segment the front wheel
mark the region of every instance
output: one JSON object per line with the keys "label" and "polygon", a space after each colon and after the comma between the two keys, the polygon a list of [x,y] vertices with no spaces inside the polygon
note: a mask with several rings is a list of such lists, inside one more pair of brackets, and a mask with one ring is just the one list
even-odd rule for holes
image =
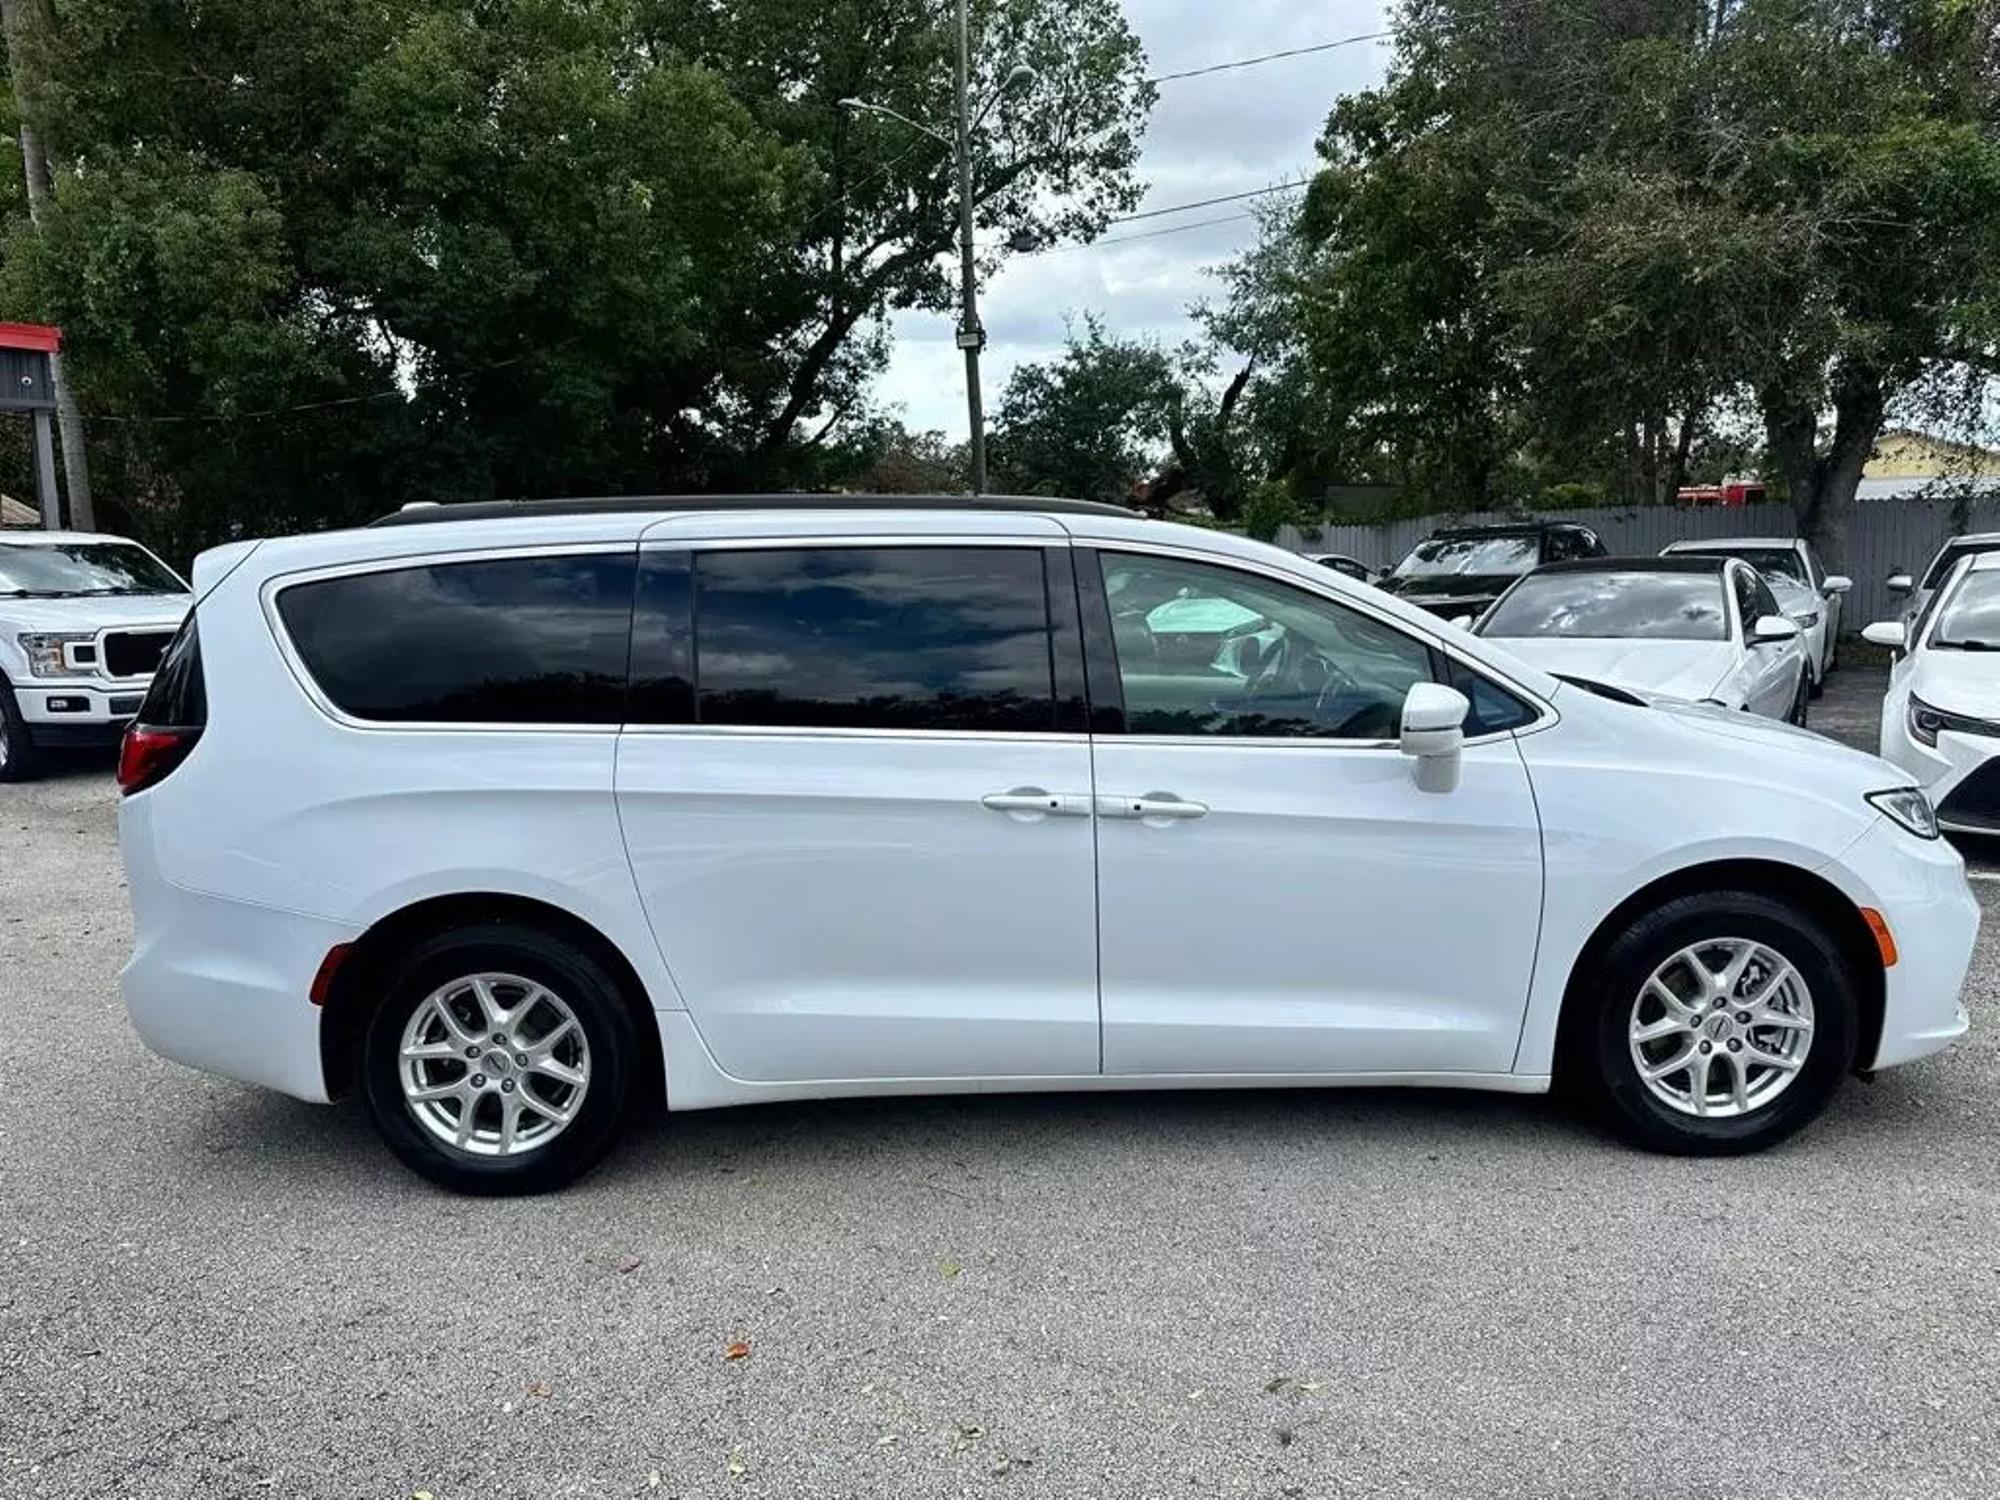
{"label": "front wheel", "polygon": [[1563,1068],[1585,1103],[1607,1125],[1643,1148],[1678,1154],[1721,1155],[1757,1150],[1786,1139],[1822,1112],[1851,1066],[1858,1035],[1857,991],[1845,956],[1816,920],[1789,903],[1755,891],[1729,891],[1677,897],[1628,925],[1590,972],[1579,976],[1566,1026]]}
{"label": "front wheel", "polygon": [[4,676],[0,678],[0,782],[20,782],[35,779],[42,771],[42,756],[40,750],[31,740],[21,717],[13,689]]}
{"label": "front wheel", "polygon": [[360,1074],[367,1107],[386,1144],[406,1165],[443,1186],[475,1195],[513,1195],[557,1189],[582,1175],[608,1151],[625,1111],[636,1044],[632,1014],[612,977],[589,955],[538,928],[493,924],[455,929],[424,940],[405,956],[363,1035]]}
{"label": "front wheel", "polygon": [[1809,674],[1802,671],[1796,690],[1794,699],[1785,721],[1799,728],[1807,727],[1809,714],[1809,699],[1811,695],[1811,687]]}

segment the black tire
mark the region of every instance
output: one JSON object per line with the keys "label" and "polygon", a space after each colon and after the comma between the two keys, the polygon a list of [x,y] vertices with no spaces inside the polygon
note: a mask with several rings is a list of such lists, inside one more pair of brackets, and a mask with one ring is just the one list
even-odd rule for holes
{"label": "black tire", "polygon": [[1814,700],[1820,699],[1825,692],[1824,674],[1813,673],[1809,668],[1807,674],[1810,684],[1810,697]]}
{"label": "black tire", "polygon": [[[625,1117],[639,1051],[632,1010],[612,976],[589,954],[535,926],[496,923],[452,929],[419,942],[391,969],[385,998],[363,1031],[357,1069],[366,1106],[382,1139],[404,1164],[443,1187],[474,1195],[520,1195],[556,1190],[580,1178],[609,1151]],[[400,1056],[405,1029],[432,995],[455,980],[493,974],[514,976],[545,988],[567,1008],[581,1030],[588,1049],[587,1085],[572,1117],[542,1145],[516,1156],[482,1155],[438,1138],[420,1122],[404,1095]],[[499,1098],[475,1107],[498,1134]],[[517,1072],[519,1089],[529,1089],[532,1080]],[[476,1063],[466,1063],[463,1075],[469,1081]]]}
{"label": "black tire", "polygon": [[44,766],[44,754],[31,740],[20,714],[13,688],[4,675],[0,675],[0,783],[29,781],[40,777]]}
{"label": "black tire", "polygon": [[[1565,1086],[1599,1121],[1640,1148],[1671,1154],[1713,1156],[1745,1153],[1769,1147],[1793,1135],[1821,1114],[1852,1067],[1858,1036],[1858,997],[1849,961],[1816,919],[1787,901],[1753,891],[1718,891],[1677,897],[1633,921],[1574,983],[1565,1016],[1561,1069]],[[1642,989],[1661,966],[1688,947],[1729,939],[1744,939],[1770,949],[1792,965],[1810,993],[1813,1025],[1801,1064],[1780,1092],[1741,1115],[1698,1117],[1664,1102],[1641,1077],[1630,1034]],[[1723,1087],[1732,1077],[1724,1057]],[[1650,1044],[1668,1051],[1679,1041]],[[1692,1077],[1686,1078],[1685,1094],[1693,1095]]]}
{"label": "black tire", "polygon": [[1803,728],[1808,727],[1810,691],[1809,672],[1802,671],[1792,706],[1787,716],[1787,722],[1797,727]]}

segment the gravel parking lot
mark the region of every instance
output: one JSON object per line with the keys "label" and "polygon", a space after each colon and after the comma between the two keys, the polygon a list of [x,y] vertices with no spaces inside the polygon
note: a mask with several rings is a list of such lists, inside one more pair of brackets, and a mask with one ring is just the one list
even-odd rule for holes
{"label": "gravel parking lot", "polygon": [[[795,1106],[661,1120],[576,1191],[540,1201],[476,1202],[443,1196],[397,1168],[351,1106],[324,1111],[193,1074],[150,1057],[129,1030],[115,986],[128,941],[109,776],[92,763],[35,786],[0,789],[0,1496],[20,1496],[1125,1496],[1991,1496],[2000,1484],[2000,956],[1989,933],[1969,991],[1975,1034],[1946,1056],[1849,1086],[1825,1120],[1782,1151],[1715,1164],[1643,1157],[1607,1143],[1543,1100],[1421,1094],[1042,1097]],[[1851,667],[1816,711],[1816,726],[1872,745],[1880,671]]]}

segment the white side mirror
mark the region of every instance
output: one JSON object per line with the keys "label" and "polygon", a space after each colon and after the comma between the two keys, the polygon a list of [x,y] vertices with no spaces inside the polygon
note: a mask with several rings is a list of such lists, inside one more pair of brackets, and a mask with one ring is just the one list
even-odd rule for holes
{"label": "white side mirror", "polygon": [[1411,688],[1404,702],[1400,745],[1402,753],[1417,759],[1416,778],[1420,791],[1445,794],[1456,789],[1460,778],[1464,733],[1462,728],[1472,706],[1466,696],[1454,689],[1437,683],[1418,683]]}
{"label": "white side mirror", "polygon": [[1827,575],[1823,581],[1822,588],[1823,593],[1828,596],[1838,596],[1848,594],[1853,586],[1852,579],[1844,575]]}
{"label": "white side mirror", "polygon": [[1872,644],[1894,650],[1904,649],[1907,641],[1906,627],[1900,622],[1894,621],[1873,622],[1865,627],[1862,633],[1864,639]]}
{"label": "white side mirror", "polygon": [[1467,613],[1454,616],[1448,622],[1459,629],[1470,630],[1476,622],[1476,615]]}
{"label": "white side mirror", "polygon": [[1796,638],[1801,633],[1798,624],[1787,617],[1776,615],[1766,615],[1756,620],[1752,632],[1752,643],[1758,645],[1775,644]]}
{"label": "white side mirror", "polygon": [[1915,580],[1910,574],[1900,572],[1890,575],[1885,581],[1885,587],[1892,592],[1901,593],[1909,593],[1915,588]]}

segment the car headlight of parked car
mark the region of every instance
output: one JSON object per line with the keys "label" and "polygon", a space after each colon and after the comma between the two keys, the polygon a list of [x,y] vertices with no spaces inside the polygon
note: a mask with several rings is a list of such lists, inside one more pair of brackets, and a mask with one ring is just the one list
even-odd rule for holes
{"label": "car headlight of parked car", "polygon": [[76,675],[77,670],[66,661],[66,647],[93,643],[95,636],[89,633],[30,633],[18,635],[18,641],[28,660],[30,674],[40,677],[62,677]]}
{"label": "car headlight of parked car", "polygon": [[2000,726],[1988,721],[1948,713],[1924,702],[1913,695],[1909,700],[1906,717],[1908,732],[1915,741],[1926,746],[1935,747],[1939,733],[1944,731],[2000,738]]}
{"label": "car headlight of parked car", "polygon": [[1810,611],[1793,616],[1796,623],[1802,630],[1814,628],[1820,623],[1821,615],[1816,611]]}
{"label": "car headlight of parked car", "polygon": [[1918,787],[1910,786],[1868,793],[1866,800],[1903,828],[1921,838],[1934,840],[1939,837],[1939,828],[1934,809],[1926,793]]}

